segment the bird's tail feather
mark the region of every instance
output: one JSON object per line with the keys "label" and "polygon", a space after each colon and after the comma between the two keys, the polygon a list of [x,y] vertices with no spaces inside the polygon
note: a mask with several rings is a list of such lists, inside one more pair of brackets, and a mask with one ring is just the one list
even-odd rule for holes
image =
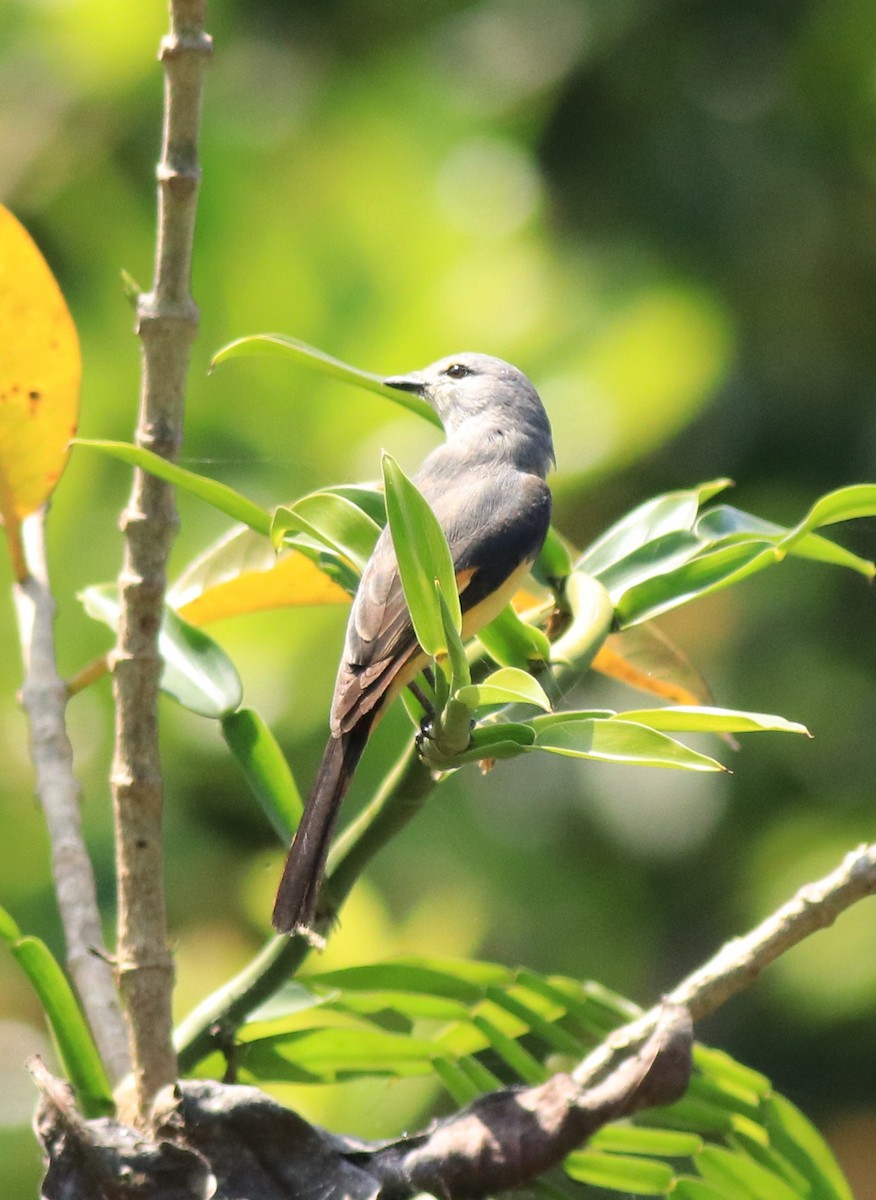
{"label": "bird's tail feather", "polygon": [[272,919],[275,929],[281,933],[310,930],[316,913],[317,902],[333,830],[340,806],[367,741],[371,721],[361,719],[350,731],[329,739],[311,792],[288,853],[273,910]]}

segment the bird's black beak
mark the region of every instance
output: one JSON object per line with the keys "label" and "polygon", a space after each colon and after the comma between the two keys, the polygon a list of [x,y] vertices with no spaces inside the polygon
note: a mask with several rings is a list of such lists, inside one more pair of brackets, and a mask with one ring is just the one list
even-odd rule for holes
{"label": "bird's black beak", "polygon": [[426,381],[422,375],[416,372],[406,376],[399,376],[389,377],[383,380],[384,385],[399,390],[408,392],[423,397],[425,393],[426,385]]}

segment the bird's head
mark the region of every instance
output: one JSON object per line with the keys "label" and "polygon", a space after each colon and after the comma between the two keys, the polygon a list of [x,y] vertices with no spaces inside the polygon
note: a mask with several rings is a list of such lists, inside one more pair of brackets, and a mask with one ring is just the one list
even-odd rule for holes
{"label": "bird's head", "polygon": [[472,437],[507,438],[511,444],[525,443],[529,456],[539,463],[539,474],[545,474],[554,457],[550,425],[539,395],[531,382],[519,369],[499,358],[476,352],[463,352],[440,359],[422,370],[384,379],[386,385],[421,396],[434,408],[450,439],[463,435]]}

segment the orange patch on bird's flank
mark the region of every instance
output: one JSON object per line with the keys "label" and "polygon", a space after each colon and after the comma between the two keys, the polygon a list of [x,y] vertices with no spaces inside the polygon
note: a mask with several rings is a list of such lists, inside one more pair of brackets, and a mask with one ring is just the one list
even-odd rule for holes
{"label": "orange patch on bird's flank", "polygon": [[0,515],[10,524],[41,508],[50,495],[67,461],[69,439],[76,430],[81,369],[79,345],[75,326],[55,278],[29,234],[8,210],[0,205]]}

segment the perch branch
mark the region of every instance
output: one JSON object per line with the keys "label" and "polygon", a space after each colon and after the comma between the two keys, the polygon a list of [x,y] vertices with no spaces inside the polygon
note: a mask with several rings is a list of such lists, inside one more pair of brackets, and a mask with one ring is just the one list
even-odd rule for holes
{"label": "perch branch", "polygon": [[[664,1003],[686,1006],[695,1022],[714,1012],[739,992],[751,985],[773,961],[812,934],[833,924],[839,915],[858,901],[876,893],[876,843],[861,846],[847,855],[836,869],[821,879],[802,886],[794,897],[749,933],[728,942],[707,962],[682,981],[665,997]],[[613,1033],[581,1066],[590,1076],[612,1068],[617,1058],[624,1058],[631,1049],[649,1037],[662,1011],[662,1004]]]}
{"label": "perch branch", "polygon": [[111,966],[107,959],[92,866],[82,834],[79,786],[73,771],[73,755],[65,724],[66,691],[57,669],[53,627],[55,607],[50,588],[45,551],[44,512],[27,517],[23,525],[23,551],[28,573],[15,587],[16,612],[25,675],[20,697],[29,723],[32,755],[36,776],[36,791],[45,818],[51,849],[55,890],[65,935],[67,963],[104,1064],[111,1079],[118,1081],[131,1069],[125,1029]]}
{"label": "perch branch", "polygon": [[[172,960],[168,949],[163,884],[162,825],[163,792],[158,745],[158,691],[162,665],[157,646],[166,582],[166,563],[178,523],[172,487],[143,472],[135,471],[132,494],[121,521],[126,541],[120,584],[121,613],[117,645],[113,658],[116,734],[112,776],[119,894],[118,973],[126,1012],[134,1071],[133,1120],[143,1126],[156,1092],[177,1076],[171,1037]],[[198,327],[198,311],[189,291],[199,176],[197,145],[204,74],[212,45],[204,30],[206,0],[170,0],[171,32],[162,41],[160,55],[165,75],[163,145],[158,169],[158,226],[153,290],[137,299],[137,329],[142,345],[142,375],[136,443],[168,459],[176,458],[182,437],[184,392],[191,344]]]}

